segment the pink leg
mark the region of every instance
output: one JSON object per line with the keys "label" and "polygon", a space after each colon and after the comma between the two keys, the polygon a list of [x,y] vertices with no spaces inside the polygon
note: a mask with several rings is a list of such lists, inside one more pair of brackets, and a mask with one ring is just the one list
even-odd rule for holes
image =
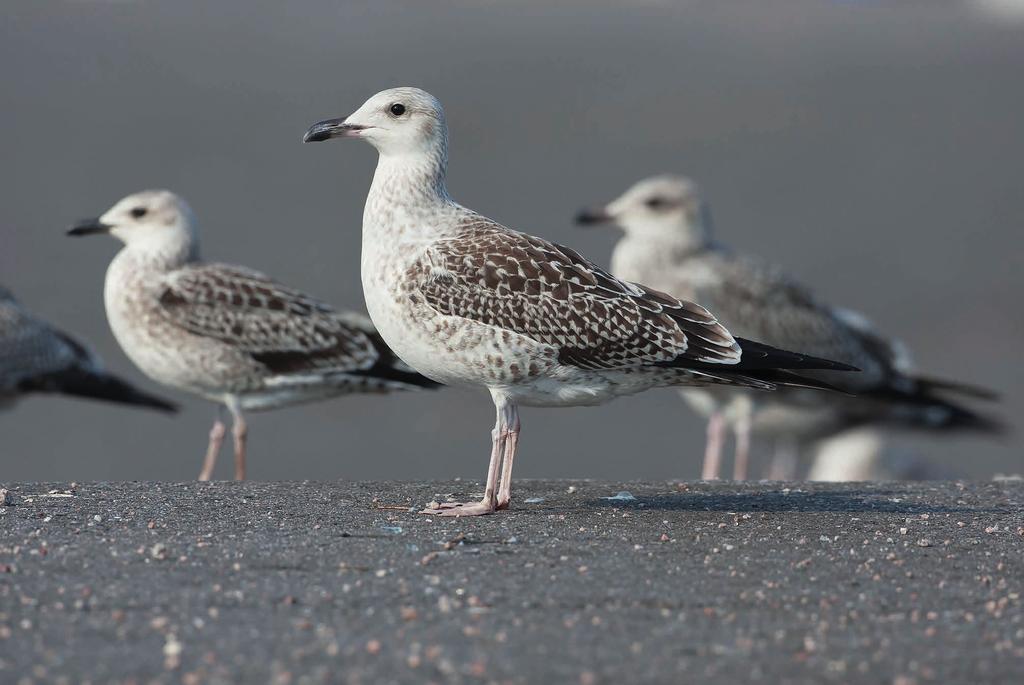
{"label": "pink leg", "polygon": [[441,503],[435,508],[429,507],[419,513],[442,516],[467,516],[491,514],[495,511],[496,503],[495,489],[496,490],[504,440],[505,436],[497,424],[492,431],[492,450],[488,470],[484,496],[481,501],[468,503],[460,502],[449,502]]}
{"label": "pink leg", "polygon": [[735,427],[736,445],[734,459],[734,480],[739,481],[744,481],[748,478],[750,449],[750,436],[751,426],[749,417],[741,417]]}
{"label": "pink leg", "polygon": [[219,412],[210,431],[208,447],[204,460],[202,469],[198,477],[198,481],[208,481],[212,478],[217,458],[224,438],[226,433],[226,429]]}
{"label": "pink leg", "polygon": [[235,480],[244,480],[246,475],[246,457],[247,435],[247,425],[237,401],[231,401],[228,405],[229,410],[232,414],[233,418],[233,424],[232,431],[234,440],[235,474]]}
{"label": "pink leg", "polygon": [[[443,516],[467,516],[484,515],[494,513],[497,507],[497,491],[499,475],[502,464],[502,458],[509,435],[509,429],[507,419],[510,405],[502,395],[493,394],[498,416],[492,434],[492,448],[488,470],[484,496],[481,501],[468,503],[442,503],[436,508],[423,509],[420,513]],[[514,413],[515,409],[510,409]]]}
{"label": "pink leg", "polygon": [[511,497],[511,483],[513,463],[516,454],[520,429],[520,422],[517,407],[510,404],[507,420],[507,432],[503,456],[502,474],[497,499],[497,510],[509,509]]}
{"label": "pink leg", "polygon": [[725,419],[719,410],[709,417],[707,425],[706,446],[702,470],[702,480],[718,480],[721,469],[721,459],[725,433]]}

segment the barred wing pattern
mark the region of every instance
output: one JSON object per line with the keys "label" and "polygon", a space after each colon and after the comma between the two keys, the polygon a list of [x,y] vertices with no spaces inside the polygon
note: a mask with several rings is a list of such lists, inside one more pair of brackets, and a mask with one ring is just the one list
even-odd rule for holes
{"label": "barred wing pattern", "polygon": [[712,364],[729,366],[740,362],[740,347],[727,330],[703,307],[614,277],[570,249],[541,239],[512,231],[474,214],[457,237],[436,242],[421,265],[422,292],[429,305],[439,312],[512,331],[558,349],[560,362],[586,369],[618,370],[656,365]]}
{"label": "barred wing pattern", "polygon": [[698,270],[715,276],[706,283],[696,285],[681,283],[680,290],[694,292],[721,318],[734,334],[762,341],[775,346],[850,364],[860,369],[861,373],[828,376],[849,391],[863,390],[885,382],[900,354],[898,343],[884,339],[866,321],[858,326],[851,325],[850,313],[833,309],[822,302],[807,289],[778,270],[751,259],[738,257],[724,250],[708,249],[697,253],[682,261],[678,269],[681,280],[687,280],[687,274]]}
{"label": "barred wing pattern", "polygon": [[296,290],[286,287],[255,271],[235,266],[212,263],[187,266],[169,275],[159,298],[162,315],[174,325],[195,335],[222,341],[264,365],[269,372],[282,375],[310,373],[347,373],[368,371],[378,363],[386,350],[367,318],[352,314],[339,314],[330,307]]}

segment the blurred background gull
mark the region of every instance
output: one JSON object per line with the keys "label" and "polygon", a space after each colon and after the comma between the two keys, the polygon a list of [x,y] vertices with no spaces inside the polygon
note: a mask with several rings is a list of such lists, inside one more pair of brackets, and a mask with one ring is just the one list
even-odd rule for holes
{"label": "blurred background gull", "polygon": [[[111,370],[150,391],[156,390],[121,353],[105,325],[98,271],[106,267],[115,246],[65,241],[61,233],[84,209],[111,203],[127,188],[172,186],[188,197],[203,221],[204,257],[244,262],[344,308],[363,309],[358,273],[361,214],[374,157],[369,149],[301,146],[305,125],[325,111],[344,113],[384,87],[417,84],[443,99],[452,129],[450,187],[456,199],[471,196],[478,211],[574,248],[605,265],[616,237],[611,231],[581,234],[570,224],[574,209],[656,171],[684,171],[700,180],[731,243],[778,263],[829,300],[863,311],[913,349],[920,369],[994,389],[1004,396],[998,411],[1011,420],[1021,414],[1024,254],[1024,14],[1009,0],[874,2],[799,0],[676,3],[404,1],[272,3],[7,0],[0,28],[0,75],[7,97],[0,114],[5,164],[0,169],[0,279],[39,312],[88,338]],[[282,410],[262,419],[249,461],[263,479],[474,476],[489,435],[449,428],[490,424],[491,408],[478,393],[452,391],[360,398]],[[26,401],[0,418],[6,479],[189,479],[210,417],[205,403],[175,394],[183,410],[173,421],[151,413],[49,398]],[[522,412],[529,430],[520,477],[693,478],[699,473],[704,429],[668,389],[593,408]],[[892,446],[973,478],[1021,471],[1021,438],[1018,430],[1002,441],[901,438]]]}

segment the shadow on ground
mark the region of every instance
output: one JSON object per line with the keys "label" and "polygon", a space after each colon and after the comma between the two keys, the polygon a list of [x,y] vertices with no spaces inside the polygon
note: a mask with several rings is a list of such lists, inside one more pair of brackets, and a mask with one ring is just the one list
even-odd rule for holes
{"label": "shadow on ground", "polygon": [[586,501],[585,506],[589,508],[618,508],[681,511],[764,512],[807,512],[890,513],[913,515],[947,513],[997,513],[1002,510],[976,507],[955,503],[908,501],[904,491],[867,489],[836,492],[778,491],[774,492],[748,492],[729,494],[710,494],[688,492],[626,498],[599,498]]}

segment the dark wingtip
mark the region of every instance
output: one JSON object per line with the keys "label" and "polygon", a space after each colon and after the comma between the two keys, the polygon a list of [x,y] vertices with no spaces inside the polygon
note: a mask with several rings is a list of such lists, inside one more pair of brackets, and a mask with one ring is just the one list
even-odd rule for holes
{"label": "dark wingtip", "polygon": [[384,363],[373,366],[364,372],[356,372],[352,375],[364,375],[377,380],[404,386],[408,386],[407,389],[416,389],[437,390],[445,385],[413,371],[406,371]]}
{"label": "dark wingtip", "polygon": [[986,401],[997,401],[1001,399],[1001,394],[991,389],[955,381],[926,377],[916,376],[913,380],[922,387],[931,392],[948,393]]}
{"label": "dark wingtip", "polygon": [[831,384],[818,379],[812,378],[783,369],[765,369],[756,371],[752,374],[753,378],[779,386],[806,388],[834,392],[851,397],[855,397],[855,394]]}
{"label": "dark wingtip", "polygon": [[852,372],[860,372],[859,368],[845,363],[787,351],[764,344],[741,338],[735,338],[742,351],[741,362],[734,368],[791,369],[822,370]]}
{"label": "dark wingtip", "polygon": [[78,393],[99,399],[131,406],[153,409],[168,414],[175,414],[180,410],[178,405],[162,398],[143,391],[115,376],[103,375],[90,393]]}
{"label": "dark wingtip", "polygon": [[58,392],[66,395],[148,408],[171,414],[176,413],[179,408],[176,404],[140,390],[124,380],[109,374],[82,369],[70,369],[36,378],[24,386],[24,390],[31,392]]}
{"label": "dark wingtip", "polygon": [[[951,390],[949,382],[913,379],[909,387],[904,384],[894,384],[864,394],[867,398],[880,400],[888,404],[916,409],[893,414],[889,419],[898,425],[930,430],[974,432],[999,437],[1012,433],[1012,427],[1001,417],[979,412],[945,396]],[[985,400],[986,396],[964,393],[973,398]]]}

